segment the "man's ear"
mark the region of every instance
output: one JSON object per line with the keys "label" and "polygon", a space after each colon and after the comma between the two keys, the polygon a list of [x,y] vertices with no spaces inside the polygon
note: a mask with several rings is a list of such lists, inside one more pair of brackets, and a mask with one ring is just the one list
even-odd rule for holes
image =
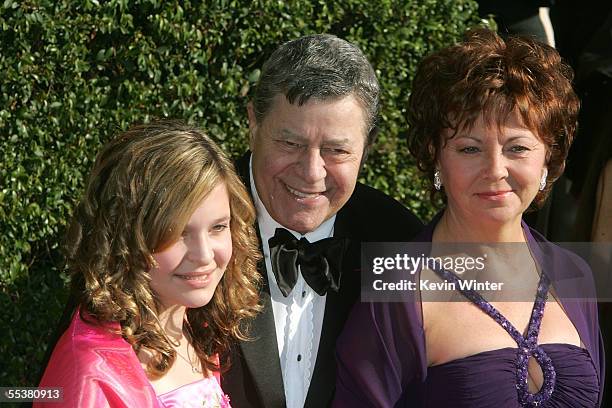
{"label": "man's ear", "polygon": [[249,146],[251,151],[253,151],[254,141],[258,127],[257,121],[254,108],[252,101],[249,101],[247,105],[247,109],[249,125]]}

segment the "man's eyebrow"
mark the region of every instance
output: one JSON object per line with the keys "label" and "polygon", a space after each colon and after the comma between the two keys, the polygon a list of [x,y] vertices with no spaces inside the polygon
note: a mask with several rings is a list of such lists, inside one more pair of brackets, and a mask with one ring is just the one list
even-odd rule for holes
{"label": "man's eyebrow", "polygon": [[[289,129],[283,129],[279,130],[278,135],[279,137],[283,137],[299,143],[307,144],[310,140],[300,134],[294,132]],[[346,146],[351,143],[351,139],[347,137],[341,136],[330,136],[323,141],[323,146],[336,146],[334,147]]]}
{"label": "man's eyebrow", "polygon": [[349,138],[345,137],[339,137],[335,138],[334,137],[327,139],[324,143],[324,145],[329,146],[345,146],[349,144],[351,142]]}
{"label": "man's eyebrow", "polygon": [[283,128],[278,132],[280,137],[287,137],[292,139],[296,139],[302,140],[306,139],[299,134],[298,134],[288,129]]}

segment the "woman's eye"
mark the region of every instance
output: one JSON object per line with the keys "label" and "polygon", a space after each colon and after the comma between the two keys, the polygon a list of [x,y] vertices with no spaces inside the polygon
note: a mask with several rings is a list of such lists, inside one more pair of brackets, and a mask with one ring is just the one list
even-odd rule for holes
{"label": "woman's eye", "polygon": [[516,145],[514,146],[513,146],[509,149],[514,153],[522,153],[530,150],[528,147],[520,145]]}
{"label": "woman's eye", "polygon": [[479,152],[480,150],[478,147],[474,146],[467,146],[462,148],[461,148],[458,150],[462,153],[471,154]]}

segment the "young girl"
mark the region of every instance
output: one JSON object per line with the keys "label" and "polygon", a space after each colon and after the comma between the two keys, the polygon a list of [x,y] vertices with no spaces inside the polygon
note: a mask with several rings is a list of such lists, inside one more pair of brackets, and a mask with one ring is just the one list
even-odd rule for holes
{"label": "young girl", "polygon": [[198,129],[170,122],[133,127],[107,144],[98,155],[84,196],[75,213],[67,238],[68,265],[72,278],[72,295],[79,302],[69,326],[56,345],[41,382],[40,387],[63,387],[63,406],[86,407],[229,407],[229,401],[220,388],[218,378],[220,367],[218,356],[226,351],[232,340],[246,338],[240,323],[255,314],[258,308],[256,264],[259,258],[254,227],[255,213],[249,198],[231,163],[215,143]]}

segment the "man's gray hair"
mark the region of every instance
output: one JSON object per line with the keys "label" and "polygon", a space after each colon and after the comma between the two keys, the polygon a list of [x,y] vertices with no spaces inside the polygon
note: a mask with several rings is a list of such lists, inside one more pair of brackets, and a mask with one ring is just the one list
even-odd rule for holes
{"label": "man's gray hair", "polygon": [[254,95],[253,104],[256,120],[261,123],[270,110],[274,97],[278,94],[284,94],[290,104],[304,105],[311,97],[320,100],[333,100],[352,94],[362,106],[366,122],[367,146],[373,144],[376,134],[380,87],[373,68],[361,50],[356,46],[333,35],[325,34],[316,34],[302,37],[285,43],[278,48],[264,64]]}

